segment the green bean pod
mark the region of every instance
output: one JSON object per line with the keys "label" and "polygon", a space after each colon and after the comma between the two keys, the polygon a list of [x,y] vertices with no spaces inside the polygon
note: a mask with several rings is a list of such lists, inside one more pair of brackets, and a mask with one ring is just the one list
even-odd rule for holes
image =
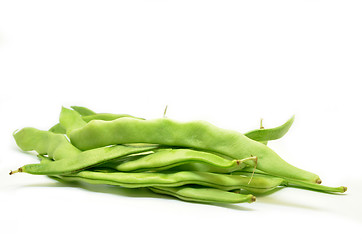
{"label": "green bean pod", "polygon": [[26,151],[32,151],[34,150],[38,153],[42,155],[47,155],[54,160],[58,160],[66,158],[72,158],[80,153],[81,151],[72,145],[66,137],[62,134],[58,134],[47,131],[44,131],[29,127],[27,127],[15,132],[14,132],[13,136],[17,144],[21,150]]}
{"label": "green bean pod", "polygon": [[264,143],[266,144],[268,141],[275,140],[282,138],[288,131],[292,125],[294,121],[295,116],[293,115],[288,121],[278,127],[266,129],[261,126],[261,128],[250,131],[244,134],[247,137],[253,140]]}
{"label": "green bean pod", "polygon": [[211,151],[229,156],[234,159],[243,159],[252,156],[258,157],[258,161],[257,168],[261,170],[277,176],[282,176],[312,182],[320,182],[319,178],[316,174],[297,168],[285,161],[272,150],[263,144],[253,140],[238,132],[219,128],[205,121],[197,121],[182,123],[166,118],[151,120],[141,120],[129,118],[122,118],[111,121],[101,121],[97,120],[89,122],[88,124],[81,128],[76,129],[69,133],[69,137],[72,143],[80,149],[85,150],[113,144],[136,143],[152,143],[164,145],[185,147]]}
{"label": "green bean pod", "polygon": [[343,193],[347,191],[347,187],[343,186],[337,187],[331,187],[313,183],[302,181],[297,180],[293,179],[285,178],[285,185],[291,187],[296,187],[303,188],[311,190],[319,191],[329,193]]}
{"label": "green bean pod", "polygon": [[39,175],[56,175],[69,173],[79,171],[88,168],[96,166],[120,157],[125,156],[132,154],[149,151],[155,147],[131,147],[119,145],[114,145],[116,146],[103,147],[90,150],[82,152],[72,158],[68,158],[57,161],[38,164],[28,164],[21,167],[16,171],[12,171],[10,174],[18,172],[25,172],[30,174]]}
{"label": "green bean pod", "polygon": [[[245,180],[245,176],[249,177],[248,183],[247,185],[243,185],[242,189],[247,191],[253,194],[262,194],[267,193],[274,190],[278,187],[282,185],[286,185],[284,179],[274,177],[263,174],[262,176],[261,174],[253,175],[252,173],[246,172],[248,173],[242,172],[237,175],[242,175]],[[38,156],[42,163],[52,162],[52,160],[48,157],[46,157],[39,155]],[[105,170],[102,168],[108,164],[106,164],[100,166],[102,170],[98,169],[97,171],[106,172],[104,173],[111,172],[115,172],[106,168]],[[129,157],[125,158],[131,159],[137,157],[138,156],[133,156]],[[92,170],[91,168],[87,170]],[[252,185],[249,184],[252,182]],[[254,176],[256,176],[255,180]],[[256,187],[254,186],[259,185]]]}
{"label": "green bean pod", "polygon": [[187,187],[173,187],[175,188],[167,187],[149,187],[150,190],[156,193],[161,194],[169,195],[185,201],[204,203],[242,203],[246,202],[251,203],[256,200],[255,196],[250,194],[246,195],[243,194],[230,192],[218,189],[209,188]]}
{"label": "green bean pod", "polygon": [[[284,177],[280,178],[283,180],[281,184],[281,185],[291,187],[295,187],[300,188],[317,191],[328,193],[343,193],[347,191],[347,187],[343,186],[337,187],[331,187],[319,184],[307,182],[289,178]],[[246,176],[250,176],[254,174],[254,169],[248,167],[243,169],[238,172],[234,172],[231,174],[241,174]],[[276,177],[269,174],[259,170],[255,170],[255,175],[261,176],[272,177]]]}
{"label": "green bean pod", "polygon": [[266,177],[262,176],[255,176],[251,179],[249,176],[224,174],[204,172],[193,172],[189,171],[175,172],[148,172],[134,173],[110,171],[103,169],[99,171],[95,169],[91,169],[69,174],[61,175],[61,177],[68,180],[81,181],[93,184],[104,184],[115,185],[130,188],[148,187],[152,186],[165,187],[177,187],[185,185],[193,184],[225,190],[227,191],[248,188],[252,188],[259,192],[263,192],[268,191],[281,183],[279,178]]}
{"label": "green bean pod", "polygon": [[109,162],[104,165],[103,166],[112,168],[122,172],[130,172],[153,171],[163,171],[174,167],[191,163],[199,163],[203,165],[203,170],[209,172],[227,173],[239,170],[248,165],[246,164],[254,165],[257,157],[251,157],[240,160],[230,160],[211,153],[189,149],[160,149],[154,153],[146,155],[132,161],[121,161],[120,163],[116,161]]}

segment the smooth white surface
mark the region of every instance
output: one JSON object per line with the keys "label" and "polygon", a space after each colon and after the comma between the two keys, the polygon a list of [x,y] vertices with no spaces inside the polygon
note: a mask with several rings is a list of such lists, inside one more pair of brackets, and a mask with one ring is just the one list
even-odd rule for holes
{"label": "smooth white surface", "polygon": [[[30,236],[39,239],[111,238],[128,239],[245,239],[361,239],[362,212],[361,139],[362,101],[360,84],[362,76],[362,17],[361,1],[140,1],[0,1],[0,8],[0,134],[0,238],[23,239]],[[271,195],[258,198],[254,204],[220,205],[208,205],[188,203],[150,193],[96,186],[83,188],[66,186],[42,176],[33,176],[24,174],[8,175],[9,170],[37,161],[33,154],[25,154],[19,151],[12,138],[12,131],[27,126],[46,129],[56,123],[62,106],[84,105],[98,112],[126,113],[147,118],[162,117],[164,106],[168,105],[167,117],[183,121],[201,119],[209,121],[219,126],[244,132],[258,127],[260,117],[264,118],[264,127],[275,127],[296,113],[296,120],[290,131],[283,139],[270,143],[270,147],[292,164],[319,174],[324,184],[332,186],[348,186],[346,195],[331,195],[297,189],[284,189]]]}

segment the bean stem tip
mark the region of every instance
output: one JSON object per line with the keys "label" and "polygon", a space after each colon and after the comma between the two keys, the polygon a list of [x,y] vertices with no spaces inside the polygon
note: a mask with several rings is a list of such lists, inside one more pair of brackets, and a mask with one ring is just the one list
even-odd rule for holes
{"label": "bean stem tip", "polygon": [[20,168],[18,169],[13,171],[11,170],[9,174],[10,175],[12,175],[19,172],[22,172],[22,168]]}

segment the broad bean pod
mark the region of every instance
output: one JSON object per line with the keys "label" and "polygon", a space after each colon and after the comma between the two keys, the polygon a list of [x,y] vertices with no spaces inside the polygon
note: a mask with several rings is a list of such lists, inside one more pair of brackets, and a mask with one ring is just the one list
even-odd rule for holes
{"label": "broad bean pod", "polygon": [[[282,185],[286,181],[283,179],[279,178],[262,174],[255,175],[256,179],[252,178],[254,177],[252,173],[246,172],[242,172],[237,175],[241,175],[244,181],[247,176],[249,179],[247,184],[242,186],[242,189],[245,190],[250,193],[255,194],[262,194],[270,192],[274,190],[278,187]],[[104,167],[106,164],[95,168],[96,171],[101,172],[107,173],[110,172],[115,172]],[[46,157],[39,155],[38,156],[41,161],[41,163],[48,163],[53,161],[48,157]],[[68,179],[66,178],[62,180],[66,180],[70,181],[72,179],[70,178]],[[88,171],[92,171],[94,169],[90,168],[89,167]],[[129,158],[133,158],[138,156],[132,156],[130,157],[126,157]],[[249,184],[253,181],[254,181],[252,185]],[[58,176],[59,179],[62,176]],[[220,176],[224,176],[226,175],[222,175]],[[74,177],[73,180],[74,182]],[[255,186],[258,185],[257,187]]]}
{"label": "broad bean pod", "polygon": [[21,167],[16,171],[12,171],[10,174],[17,172],[25,172],[30,174],[39,175],[51,175],[64,174],[69,173],[96,166],[120,157],[142,152],[147,152],[155,147],[130,147],[119,145],[114,145],[116,146],[103,147],[90,150],[82,152],[72,158],[68,158],[57,161],[44,163],[40,164],[28,164]]}
{"label": "broad bean pod", "polygon": [[295,116],[293,115],[290,119],[283,124],[279,126],[274,128],[270,128],[266,129],[261,125],[260,129],[256,129],[243,134],[247,137],[253,140],[267,144],[268,141],[280,139],[281,138],[288,132],[294,121]]}
{"label": "broad bean pod", "polygon": [[132,161],[121,161],[120,163],[116,161],[109,162],[102,166],[110,167],[119,171],[124,172],[158,171],[166,170],[174,167],[191,163],[199,163],[203,165],[203,171],[212,172],[227,173],[239,170],[248,165],[251,166],[255,165],[257,158],[255,157],[251,157],[243,159],[233,160],[226,159],[218,155],[207,152],[199,151],[191,149],[160,149],[151,154],[146,155]]}
{"label": "broad bean pod", "polygon": [[[290,178],[282,177],[279,178],[283,180],[282,181],[281,185],[284,186],[302,188],[306,189],[311,190],[329,193],[343,193],[347,191],[347,187],[343,186],[337,187],[332,187],[319,184],[302,181]],[[253,176],[251,175],[270,177],[276,177],[264,172],[257,170],[254,173],[254,169],[248,167],[238,171],[231,173],[237,175],[239,174],[247,176]]]}
{"label": "broad bean pod", "polygon": [[67,180],[81,181],[93,184],[102,184],[115,185],[130,188],[148,187],[152,186],[167,187],[177,187],[192,184],[215,188],[228,191],[242,189],[246,188],[250,189],[254,189],[259,193],[269,191],[277,186],[279,186],[282,180],[279,178],[261,176],[254,176],[250,182],[250,176],[222,174],[218,173],[200,172],[185,171],[179,172],[144,172],[138,173],[118,172],[106,169],[90,169],[74,173],[62,175],[60,176]]}
{"label": "broad bean pod", "polygon": [[133,154],[150,151],[156,147],[153,146],[145,147],[125,146],[119,145],[103,147],[90,150],[83,152],[76,148],[68,141],[64,135],[40,130],[33,128],[25,128],[13,134],[17,145],[24,151],[30,151],[34,150],[41,155],[47,155],[51,158],[57,161],[40,164],[29,164],[22,167],[15,171],[11,171],[10,174],[18,172],[24,172],[32,174],[49,175],[62,174],[80,170],[110,161],[116,158]]}
{"label": "broad bean pod", "polygon": [[72,158],[76,156],[81,152],[78,148],[74,147],[64,135],[36,129],[36,128],[27,127],[20,130],[14,132],[13,136],[19,148],[24,151],[31,151],[35,150],[39,154],[43,155],[47,155],[54,160],[58,160],[68,158]]}
{"label": "broad bean pod", "polygon": [[253,140],[238,132],[219,128],[205,121],[195,121],[184,123],[178,122],[167,118],[163,118],[151,120],[141,120],[129,118],[122,118],[111,121],[105,121],[95,120],[90,122],[85,126],[74,130],[69,133],[69,137],[73,145],[80,149],[85,150],[114,144],[137,143],[151,143],[164,145],[185,147],[211,151],[226,155],[236,159],[243,159],[252,156],[258,157],[258,161],[257,168],[268,173],[278,176],[283,176],[316,183],[321,182],[320,178],[315,174],[298,168],[286,162],[272,150],[263,144]]}

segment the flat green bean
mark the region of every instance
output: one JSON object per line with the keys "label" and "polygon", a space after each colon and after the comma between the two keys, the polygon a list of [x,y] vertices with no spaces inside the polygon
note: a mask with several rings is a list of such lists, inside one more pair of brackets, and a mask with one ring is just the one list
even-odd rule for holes
{"label": "flat green bean", "polygon": [[218,189],[209,188],[187,187],[173,187],[175,188],[167,187],[149,187],[150,190],[156,193],[168,195],[173,196],[182,200],[186,201],[204,203],[239,203],[248,202],[250,203],[256,200],[255,196],[250,194],[246,195],[243,194],[230,192]]}
{"label": "flat green bean", "polygon": [[215,188],[228,191],[242,189],[246,188],[251,189],[255,189],[258,193],[268,191],[280,185],[280,178],[267,177],[263,176],[254,176],[250,182],[250,176],[222,174],[218,173],[200,172],[185,171],[177,172],[148,172],[134,173],[113,171],[106,169],[102,169],[99,171],[96,169],[90,169],[69,174],[61,175],[61,177],[69,181],[81,181],[93,184],[102,184],[115,185],[130,188],[148,187],[152,186],[167,187],[177,187],[192,184]]}
{"label": "flat green bean", "polygon": [[42,155],[47,155],[54,160],[58,160],[66,158],[72,158],[79,154],[81,151],[72,145],[66,137],[62,134],[57,134],[52,132],[39,130],[31,127],[27,127],[15,132],[14,132],[13,136],[17,144],[21,150],[26,151],[32,151],[34,150],[38,153]]}
{"label": "flat green bean", "polygon": [[90,122],[82,128],[76,129],[69,133],[69,137],[72,143],[80,149],[85,150],[113,144],[138,143],[152,143],[164,145],[185,147],[211,151],[226,155],[236,159],[243,159],[252,156],[256,156],[258,160],[257,168],[261,170],[277,176],[282,176],[312,182],[321,182],[320,178],[316,174],[297,168],[285,161],[272,150],[263,144],[248,138],[244,135],[238,132],[219,128],[205,121],[197,121],[182,123],[166,118],[150,120],[141,120],[129,118],[122,118],[111,121],[105,121],[95,120]]}
{"label": "flat green bean", "polygon": [[259,142],[263,142],[267,143],[269,141],[279,139],[285,135],[293,124],[295,116],[293,115],[288,121],[278,127],[266,129],[262,127],[259,129],[253,130],[243,134],[247,137],[251,139]]}
{"label": "flat green bean", "polygon": [[189,149],[160,149],[154,153],[146,155],[132,161],[120,161],[122,162],[113,161],[105,164],[106,166],[124,172],[161,171],[189,163],[202,163],[204,166],[204,171],[212,172],[227,173],[241,169],[249,164],[249,166],[255,165],[256,157],[251,157],[239,160],[232,160],[226,159],[214,154],[206,152]]}
{"label": "flat green bean", "polygon": [[[282,181],[281,185],[291,187],[296,187],[311,190],[323,192],[334,193],[343,193],[347,191],[347,187],[343,186],[337,187],[331,187],[314,183],[307,182],[289,178],[283,177],[281,177]],[[250,168],[245,168],[241,170],[239,171],[241,172],[234,172],[231,174],[240,174],[248,176],[250,176],[254,174],[258,176],[272,177],[276,177],[264,172],[257,170],[254,173],[254,169]]]}
{"label": "flat green bean", "polygon": [[133,147],[118,145],[110,146],[93,149],[86,151],[80,153],[72,158],[68,158],[57,161],[44,163],[40,164],[28,164],[21,167],[16,171],[12,171],[10,174],[18,172],[25,172],[30,174],[41,175],[53,175],[64,174],[69,173],[96,166],[120,157],[125,156],[132,154],[137,153],[148,151],[155,147]]}

